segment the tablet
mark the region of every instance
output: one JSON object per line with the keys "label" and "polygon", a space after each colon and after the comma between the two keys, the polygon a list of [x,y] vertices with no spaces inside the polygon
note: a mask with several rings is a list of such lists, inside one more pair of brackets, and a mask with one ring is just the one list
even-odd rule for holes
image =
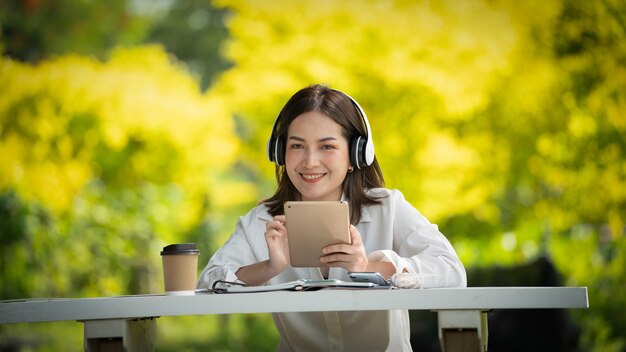
{"label": "tablet", "polygon": [[348,203],[343,201],[293,201],[284,203],[290,258],[291,267],[319,267],[327,266],[318,259],[322,254],[322,248],[332,244],[350,244],[349,219]]}

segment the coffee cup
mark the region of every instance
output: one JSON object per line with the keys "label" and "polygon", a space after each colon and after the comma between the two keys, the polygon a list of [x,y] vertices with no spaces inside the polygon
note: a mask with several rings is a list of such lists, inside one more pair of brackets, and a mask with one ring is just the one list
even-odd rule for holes
{"label": "coffee cup", "polygon": [[172,244],[164,247],[160,254],[162,258],[164,278],[164,286],[166,294],[171,295],[190,295],[194,294],[196,285],[198,260],[199,251],[196,247],[196,243],[185,243],[181,244]]}

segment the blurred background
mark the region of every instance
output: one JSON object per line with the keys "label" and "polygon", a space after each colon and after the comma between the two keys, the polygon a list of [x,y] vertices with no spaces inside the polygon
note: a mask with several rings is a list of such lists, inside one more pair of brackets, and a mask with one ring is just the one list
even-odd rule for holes
{"label": "blurred background", "polygon": [[[468,270],[469,286],[588,286],[590,310],[493,311],[490,315],[490,350],[523,351],[626,351],[626,0],[464,1],[364,1],[38,0],[1,0],[0,9],[0,300],[33,297],[91,297],[163,292],[159,250],[172,242],[197,242],[201,249],[200,270],[233,230],[238,217],[274,192],[274,166],[265,157],[265,145],[277,113],[292,94],[308,84],[322,83],[349,93],[362,105],[371,121],[376,150],[388,188],[396,188],[450,239]],[[161,351],[273,351],[278,339],[270,314],[246,315],[171,317],[159,318],[157,348]],[[82,343],[82,323],[66,322],[0,325],[0,351],[76,351]],[[437,350],[436,316],[429,312],[412,312],[412,342],[416,350]]]}

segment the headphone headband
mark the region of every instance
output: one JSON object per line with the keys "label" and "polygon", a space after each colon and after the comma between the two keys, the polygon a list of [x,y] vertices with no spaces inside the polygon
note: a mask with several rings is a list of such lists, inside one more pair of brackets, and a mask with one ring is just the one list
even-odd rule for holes
{"label": "headphone headband", "polygon": [[[366,136],[360,135],[354,138],[350,143],[349,157],[352,165],[359,169],[373,164],[375,153],[370,124],[364,111],[360,105],[352,97],[345,93],[335,89],[330,88],[330,90],[337,92],[347,97],[357,109],[366,129]],[[270,161],[274,162],[278,165],[285,165],[285,159],[286,147],[284,139],[276,135],[276,131],[280,115],[280,113],[274,122],[270,138],[267,145],[267,154]]]}

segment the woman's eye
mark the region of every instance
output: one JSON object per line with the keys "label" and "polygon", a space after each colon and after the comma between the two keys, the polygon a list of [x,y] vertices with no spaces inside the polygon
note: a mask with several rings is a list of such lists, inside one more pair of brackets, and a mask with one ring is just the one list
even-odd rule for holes
{"label": "woman's eye", "polygon": [[324,145],[323,144],[322,149],[326,150],[335,149],[335,146],[333,145]]}
{"label": "woman's eye", "polygon": [[292,144],[288,147],[291,149],[301,149],[303,147],[302,144],[299,144],[296,143]]}

